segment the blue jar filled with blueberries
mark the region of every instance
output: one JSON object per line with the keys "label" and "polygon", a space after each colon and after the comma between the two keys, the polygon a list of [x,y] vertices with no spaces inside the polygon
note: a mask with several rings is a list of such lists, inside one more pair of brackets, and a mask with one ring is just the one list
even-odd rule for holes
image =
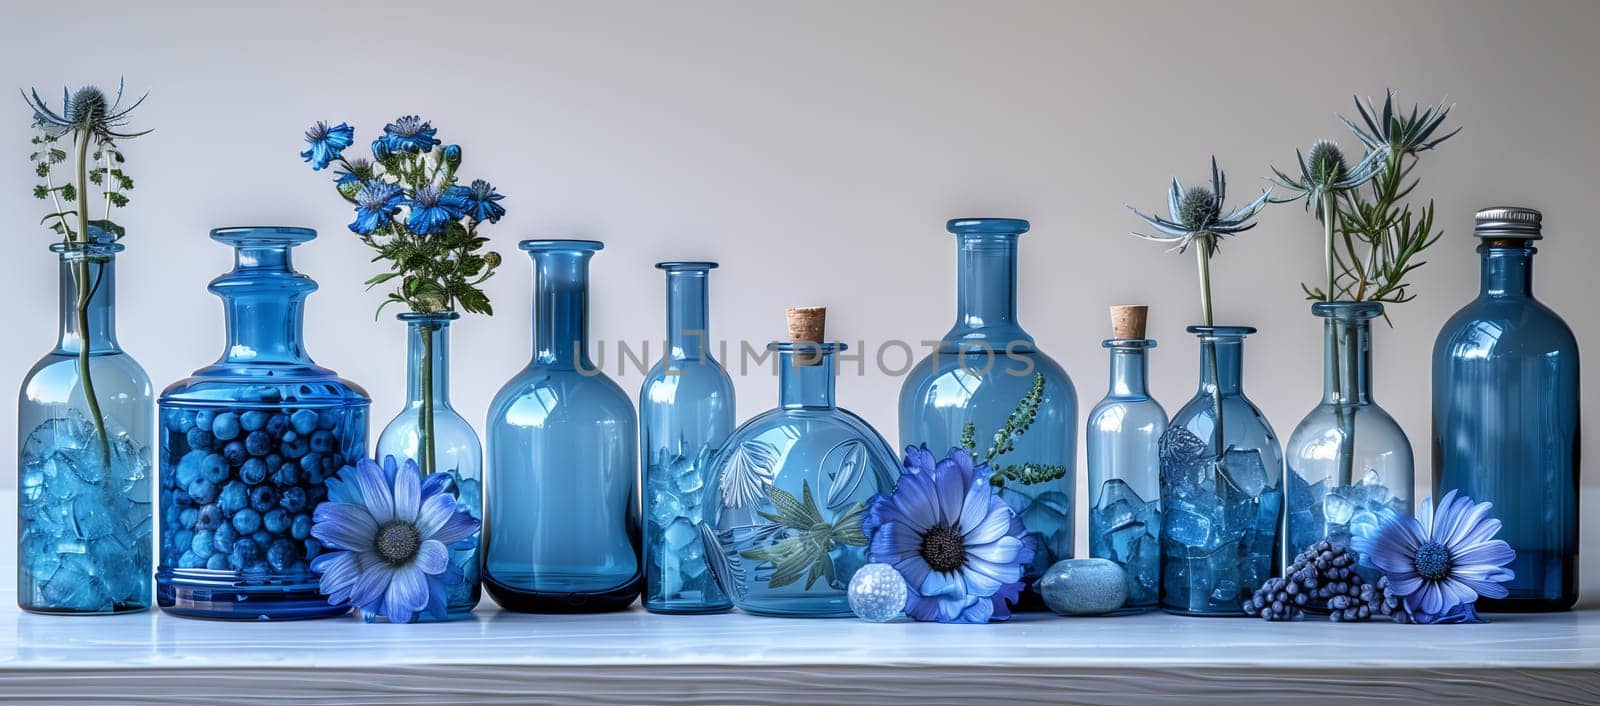
{"label": "blue jar filled with blueberries", "polygon": [[326,481],[367,454],[369,398],[361,388],[313,362],[304,351],[302,328],[304,300],[318,285],[292,268],[291,249],[316,237],[315,230],[283,227],[239,227],[212,230],[211,238],[235,248],[235,268],[212,281],[208,289],[224,301],[227,342],[221,360],[168,387],[159,399],[159,556],[157,572],[157,604],[166,611],[188,617],[247,620],[320,618],[345,614],[347,608],[328,605],[308,564],[324,549],[310,533],[314,508],[327,497]]}

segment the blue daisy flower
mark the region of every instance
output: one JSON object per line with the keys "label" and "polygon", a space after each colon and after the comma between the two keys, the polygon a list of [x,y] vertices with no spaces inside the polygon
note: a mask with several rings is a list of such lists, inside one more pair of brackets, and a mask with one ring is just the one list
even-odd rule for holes
{"label": "blue daisy flower", "polygon": [[371,161],[364,158],[357,158],[345,162],[343,167],[335,173],[335,183],[340,187],[353,186],[370,179],[374,176],[374,169]]}
{"label": "blue daisy flower", "polygon": [[1384,508],[1376,530],[1352,537],[1351,547],[1362,555],[1362,561],[1382,571],[1394,594],[1402,597],[1407,612],[1415,622],[1446,622],[1466,611],[1479,597],[1504,598],[1509,592],[1502,584],[1515,576],[1507,567],[1515,558],[1515,552],[1505,541],[1493,538],[1503,524],[1489,515],[1493,503],[1476,503],[1451,491],[1435,506],[1431,498],[1424,501],[1417,517],[1407,517]]}
{"label": "blue daisy flower", "polygon": [[416,189],[413,197],[404,202],[410,211],[406,227],[415,235],[430,235],[442,231],[447,224],[462,217],[462,213],[453,203],[446,199],[443,192],[433,185],[425,185]]}
{"label": "blue daisy flower", "polygon": [[381,142],[382,149],[389,153],[420,152],[428,152],[442,141],[435,138],[436,129],[431,126],[430,122],[421,120],[417,115],[404,116],[385,126],[383,135],[374,142],[374,151],[376,156]]}
{"label": "blue daisy flower", "polygon": [[445,198],[465,215],[478,222],[487,221],[495,224],[507,211],[497,203],[505,197],[495,191],[495,187],[487,181],[479,179],[472,182],[470,186],[453,185],[445,192]]}
{"label": "blue daisy flower", "polygon": [[403,204],[403,191],[399,186],[376,180],[364,182],[355,196],[357,219],[348,226],[353,232],[364,235],[370,235],[390,220]]}
{"label": "blue daisy flower", "polygon": [[1016,512],[996,495],[990,481],[992,470],[987,464],[977,464],[970,453],[959,447],[937,462],[925,446],[910,446],[905,450],[904,469],[892,494],[874,496],[863,523],[863,532],[869,536],[868,561],[893,565],[905,578],[911,592],[906,613],[917,620],[951,623],[983,623],[1010,618],[1009,603],[1015,603],[1023,588],[1022,573],[1036,551]]}
{"label": "blue daisy flower", "polygon": [[319,121],[305,131],[305,141],[309,144],[308,148],[300,153],[301,158],[306,162],[311,164],[314,171],[319,171],[327,167],[329,163],[341,156],[342,151],[353,143],[354,128],[344,122],[331,127],[325,122]]}

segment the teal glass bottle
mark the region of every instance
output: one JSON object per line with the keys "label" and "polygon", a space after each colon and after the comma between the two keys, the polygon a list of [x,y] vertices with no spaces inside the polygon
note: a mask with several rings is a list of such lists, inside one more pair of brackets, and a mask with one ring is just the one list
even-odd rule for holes
{"label": "teal glass bottle", "polygon": [[588,264],[603,243],[583,240],[527,240],[519,244],[534,260],[534,332],[532,361],[505,384],[491,403],[487,425],[488,466],[485,511],[483,585],[502,608],[520,612],[571,613],[625,609],[639,597],[642,584],[637,483],[637,421],[631,397],[593,364],[588,351]]}
{"label": "teal glass bottle", "polygon": [[212,281],[208,289],[224,301],[227,340],[220,360],[165,388],[159,400],[160,440],[160,546],[157,573],[157,602],[163,610],[180,616],[232,620],[297,619],[342,616],[349,607],[329,605],[308,565],[323,550],[310,532],[313,511],[327,496],[326,481],[367,455],[369,397],[361,388],[311,361],[303,342],[303,305],[317,283],[292,268],[291,249],[317,237],[311,229],[280,227],[239,227],[212,230],[211,238],[235,248],[235,268]]}
{"label": "teal glass bottle", "polygon": [[1120,564],[1127,574],[1128,597],[1124,607],[1131,609],[1154,609],[1159,603],[1161,557],[1160,440],[1167,427],[1167,414],[1147,393],[1147,352],[1155,347],[1155,340],[1140,338],[1112,338],[1101,344],[1110,351],[1110,381],[1107,395],[1089,413],[1086,432],[1088,491],[1095,502],[1089,512],[1090,556],[1108,559]]}
{"label": "teal glass bottle", "polygon": [[[429,313],[404,312],[397,317],[407,325],[407,398],[401,412],[383,429],[377,440],[374,456],[380,460],[388,456],[416,461],[423,474],[446,473],[453,479],[449,491],[455,495],[458,509],[482,520],[482,446],[474,429],[451,405],[449,381],[450,367],[449,326],[461,316],[450,311]],[[470,546],[452,548],[449,561],[463,581],[449,585],[445,603],[449,619],[468,618],[481,598],[479,536],[469,540]],[[416,616],[421,622],[432,618],[425,610]]]}
{"label": "teal glass bottle", "polygon": [[1481,290],[1478,297],[1451,317],[1442,328],[1433,351],[1432,417],[1433,489],[1436,498],[1452,490],[1478,501],[1492,502],[1494,515],[1504,523],[1499,536],[1516,550],[1506,599],[1481,599],[1477,605],[1483,611],[1549,611],[1570,609],[1577,600],[1578,585],[1580,454],[1579,351],[1575,337],[1562,318],[1533,296],[1533,243],[1542,237],[1542,214],[1529,208],[1488,208],[1477,213],[1476,234],[1481,240]]}
{"label": "teal glass bottle", "polygon": [[[970,424],[976,441],[986,441],[1005,425],[1009,416],[1037,387],[1041,392],[1031,425],[1010,450],[989,460],[1002,480],[1001,497],[1018,512],[1028,532],[1036,541],[1036,553],[1023,578],[1031,583],[1056,561],[1072,557],[1077,410],[1076,391],[1067,373],[1039,348],[1018,322],[1016,284],[1018,239],[1030,229],[1026,220],[1003,218],[973,218],[948,221],[947,228],[957,240],[957,313],[955,325],[941,339],[934,352],[914,367],[902,386],[899,401],[899,434],[901,447],[924,444],[936,452],[960,445]],[[983,460],[987,447],[981,446],[974,451]]]}
{"label": "teal glass bottle", "polygon": [[18,406],[18,500],[17,601],[28,612],[70,615],[124,613],[148,609],[151,603],[152,509],[154,408],[150,380],[140,365],[118,345],[115,327],[115,259],[124,246],[113,243],[58,243],[50,247],[59,259],[59,332],[56,345],[23,377]]}
{"label": "teal glass bottle", "polygon": [[735,427],[735,390],[730,376],[710,354],[708,278],[716,262],[658,262],[666,275],[667,347],[664,355],[647,374],[640,393],[640,442],[644,488],[644,605],[650,612],[687,614],[725,611],[733,606],[709,572],[698,526],[703,522],[702,501],[712,459]]}

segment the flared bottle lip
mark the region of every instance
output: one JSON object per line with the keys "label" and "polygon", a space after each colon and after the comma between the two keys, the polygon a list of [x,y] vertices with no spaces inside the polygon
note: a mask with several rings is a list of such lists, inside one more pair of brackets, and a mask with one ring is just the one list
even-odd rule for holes
{"label": "flared bottle lip", "polygon": [[234,247],[249,246],[294,246],[313,240],[318,236],[316,230],[310,228],[287,226],[231,226],[215,228],[210,231],[210,238]]}
{"label": "flared bottle lip", "polygon": [[1252,326],[1234,325],[1190,325],[1184,330],[1203,339],[1241,339],[1249,335],[1257,333],[1258,329]]}
{"label": "flared bottle lip", "polygon": [[975,234],[1019,235],[1030,231],[1031,225],[1026,219],[998,217],[972,217],[952,219],[947,222],[946,227],[949,232],[958,235]]}
{"label": "flared bottle lip", "polygon": [[1381,302],[1336,301],[1332,302],[1316,302],[1311,305],[1312,314],[1319,317],[1344,320],[1367,320],[1383,315],[1384,308]]}
{"label": "flared bottle lip", "polygon": [[403,312],[396,315],[397,320],[409,323],[448,323],[460,319],[461,313],[454,311],[442,311],[440,312]]}
{"label": "flared bottle lip", "polygon": [[718,262],[707,260],[670,260],[655,263],[655,268],[670,272],[683,272],[708,271],[719,267]]}
{"label": "flared bottle lip", "polygon": [[1102,347],[1109,349],[1122,349],[1145,350],[1157,347],[1157,341],[1153,339],[1129,339],[1109,338],[1102,341]]}
{"label": "flared bottle lip", "polygon": [[123,244],[116,242],[65,242],[60,241],[49,244],[50,251],[66,258],[86,256],[110,256],[121,252],[126,248]]}
{"label": "flared bottle lip", "polygon": [[572,239],[529,239],[520,241],[518,245],[519,249],[530,253],[557,252],[567,251],[581,253],[590,253],[604,249],[604,242],[594,240]]}
{"label": "flared bottle lip", "polygon": [[786,341],[774,341],[768,344],[767,350],[790,353],[804,353],[813,355],[820,354],[825,355],[845,351],[848,347],[847,343],[834,341],[826,342]]}

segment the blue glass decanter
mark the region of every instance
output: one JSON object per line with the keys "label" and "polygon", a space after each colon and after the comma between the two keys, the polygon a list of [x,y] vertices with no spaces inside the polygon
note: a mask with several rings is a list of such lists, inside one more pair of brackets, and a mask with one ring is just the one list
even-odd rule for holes
{"label": "blue glass decanter", "polygon": [[115,329],[115,257],[124,247],[114,243],[58,243],[50,247],[59,257],[60,314],[58,343],[24,376],[18,406],[18,605],[26,611],[55,614],[107,614],[146,610],[151,604],[150,562],[153,551],[151,494],[153,410],[150,380],[139,364],[118,346]]}
{"label": "blue glass decanter", "polygon": [[1043,389],[1031,426],[1018,438],[1013,449],[989,461],[1002,481],[1000,496],[1018,512],[1038,548],[1024,578],[1031,583],[1056,561],[1073,556],[1073,504],[1077,400],[1074,386],[1065,371],[1039,349],[1017,321],[1016,280],[1018,237],[1030,229],[1026,220],[999,218],[949,220],[946,228],[957,236],[957,320],[933,354],[916,365],[902,386],[899,403],[899,433],[902,446],[924,444],[935,450],[957,447],[966,438],[986,441],[1005,425],[1009,416],[1036,386]]}
{"label": "blue glass decanter", "polygon": [[[380,460],[388,456],[415,460],[424,475],[443,471],[451,476],[458,509],[482,520],[482,446],[474,429],[451,405],[449,393],[449,328],[461,315],[450,311],[429,313],[404,312],[396,317],[408,325],[407,399],[403,409],[380,433],[373,456]],[[464,576],[462,582],[451,584],[446,599],[449,618],[467,618],[480,600],[478,538],[473,538],[471,547],[451,549],[450,562]],[[427,612],[418,613],[418,620],[429,620]]]}
{"label": "blue glass decanter", "polygon": [[1113,307],[1114,336],[1101,344],[1110,351],[1110,381],[1107,395],[1089,413],[1086,431],[1088,493],[1095,501],[1089,512],[1090,556],[1108,559],[1120,564],[1127,573],[1128,596],[1125,608],[1148,609],[1159,605],[1161,550],[1160,469],[1160,440],[1167,428],[1167,412],[1147,393],[1147,353],[1157,342],[1144,338],[1145,306]]}
{"label": "blue glass decanter", "polygon": [[1433,491],[1437,498],[1452,489],[1477,501],[1490,501],[1504,528],[1499,536],[1517,551],[1507,599],[1481,599],[1477,605],[1484,611],[1545,611],[1570,609],[1577,600],[1579,535],[1579,351],[1573,333],[1557,314],[1533,297],[1532,275],[1533,241],[1540,239],[1542,214],[1529,208],[1488,208],[1477,213],[1476,227],[1482,264],[1480,295],[1446,322],[1434,346],[1432,395]]}
{"label": "blue glass decanter", "polygon": [[768,350],[777,352],[780,406],[749,419],[735,431],[714,460],[704,502],[706,517],[701,532],[711,569],[720,587],[741,610],[755,614],[794,617],[844,617],[852,615],[846,597],[849,581],[865,560],[867,539],[860,527],[869,501],[875,494],[892,492],[899,469],[897,458],[884,439],[863,419],[835,405],[835,356],[846,348],[842,343],[824,342],[821,308],[790,309],[791,341],[770,343]]}
{"label": "blue glass decanter", "polygon": [[[1288,467],[1287,508],[1280,561],[1287,563],[1314,543],[1326,539],[1338,546],[1347,546],[1353,531],[1375,530],[1384,507],[1408,516],[1412,512],[1413,460],[1411,444],[1395,420],[1374,401],[1371,380],[1371,320],[1384,314],[1381,302],[1319,302],[1312,305],[1313,314],[1324,319],[1324,389],[1322,402],[1299,423],[1288,439],[1284,456]],[[1362,568],[1370,580],[1377,577],[1370,569]]]}
{"label": "blue glass decanter", "polygon": [[593,254],[604,247],[601,242],[580,240],[527,240],[518,244],[534,262],[533,355],[528,365],[505,384],[491,403],[487,429],[488,472],[485,511],[483,583],[496,602],[511,611],[562,613],[611,611],[625,608],[638,599],[642,583],[636,478],[638,430],[632,399],[612,380],[595,367],[588,354],[588,265]]}
{"label": "blue glass decanter", "polygon": [[327,497],[326,481],[366,456],[369,398],[363,390],[310,360],[303,343],[303,303],[318,285],[292,268],[291,249],[316,237],[315,230],[288,227],[239,227],[212,230],[211,238],[235,248],[235,268],[210,282],[209,290],[223,300],[226,317],[226,342],[221,360],[168,387],[160,396],[160,547],[157,574],[157,602],[167,612],[190,617],[243,620],[320,618],[345,614],[349,608],[329,605],[308,565],[323,549],[310,532],[314,508]]}
{"label": "blue glass decanter", "polygon": [[1189,326],[1186,331],[1199,337],[1201,352],[1200,379],[1198,393],[1176,413],[1161,440],[1162,571],[1161,606],[1169,613],[1210,616],[1243,616],[1242,602],[1272,574],[1282,502],[1281,479],[1283,463],[1279,442],[1267,419],[1242,392],[1242,350],[1245,337],[1257,329],[1241,326]]}
{"label": "blue glass decanter", "polygon": [[708,279],[715,262],[663,262],[656,265],[667,273],[667,347],[664,357],[649,370],[640,392],[640,444],[644,483],[644,534],[645,608],[653,612],[689,614],[725,611],[733,606],[709,573],[699,526],[703,520],[702,501],[712,458],[732,432],[735,424],[735,388],[725,369],[709,354],[708,313]]}

